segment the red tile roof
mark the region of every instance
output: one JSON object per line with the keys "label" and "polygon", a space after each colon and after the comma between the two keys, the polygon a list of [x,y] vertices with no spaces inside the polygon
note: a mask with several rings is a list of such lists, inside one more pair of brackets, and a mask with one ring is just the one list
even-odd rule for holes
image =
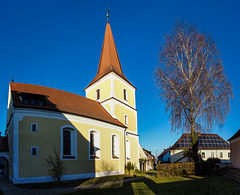
{"label": "red tile roof", "polygon": [[[14,83],[10,83],[11,92],[12,92],[13,103],[14,107],[29,108],[48,110],[56,111],[59,112],[68,113],[95,119],[113,124],[123,127],[127,127],[116,119],[115,119],[103,108],[99,102],[86,98],[82,96],[56,89],[35,85],[30,84]],[[19,94],[24,93],[36,94],[46,96],[46,102],[44,106],[32,105],[28,104],[24,104],[20,101]]]}
{"label": "red tile roof", "polygon": [[6,137],[0,137],[0,152],[5,152],[9,151],[8,144],[8,138]]}
{"label": "red tile roof", "polygon": [[117,51],[112,33],[111,28],[109,23],[107,23],[102,48],[99,64],[97,73],[95,77],[91,82],[86,88],[87,88],[99,80],[106,75],[111,72],[114,72],[126,81],[132,86],[135,88],[128,79],[124,76],[121,66]]}

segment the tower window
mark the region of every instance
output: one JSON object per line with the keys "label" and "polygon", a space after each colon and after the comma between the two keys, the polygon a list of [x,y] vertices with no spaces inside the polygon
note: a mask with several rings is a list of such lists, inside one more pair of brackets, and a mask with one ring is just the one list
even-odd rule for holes
{"label": "tower window", "polygon": [[99,100],[100,98],[100,89],[97,89],[96,92],[96,100]]}
{"label": "tower window", "polygon": [[125,89],[123,89],[123,92],[124,100],[127,101],[127,90]]}
{"label": "tower window", "polygon": [[130,141],[128,140],[126,140],[126,156],[127,160],[130,160]]}
{"label": "tower window", "polygon": [[126,115],[125,114],[124,119],[125,125],[128,125],[128,116]]}

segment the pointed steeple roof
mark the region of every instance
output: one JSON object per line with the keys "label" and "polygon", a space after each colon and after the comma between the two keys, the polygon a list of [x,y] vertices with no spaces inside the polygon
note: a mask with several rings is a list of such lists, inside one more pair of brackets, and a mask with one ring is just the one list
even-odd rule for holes
{"label": "pointed steeple roof", "polygon": [[87,87],[87,88],[109,73],[112,72],[116,73],[118,75],[135,88],[125,76],[124,75],[121,66],[117,51],[114,40],[113,36],[109,22],[108,21],[106,27],[105,31],[104,40],[103,42],[101,54],[97,73],[95,77]]}

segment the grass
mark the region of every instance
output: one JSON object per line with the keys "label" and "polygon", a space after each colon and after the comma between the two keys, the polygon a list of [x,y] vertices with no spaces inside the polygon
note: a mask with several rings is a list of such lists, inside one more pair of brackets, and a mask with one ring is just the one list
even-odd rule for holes
{"label": "grass", "polygon": [[222,177],[217,175],[202,177],[198,176],[176,177],[164,177],[158,178],[155,176],[156,172],[153,171],[149,172],[141,172],[137,173],[137,177],[142,177],[138,179],[130,182],[122,182],[128,178],[132,178],[134,176],[125,175],[121,175],[78,180],[70,181],[62,183],[61,185],[53,183],[26,184],[18,185],[18,187],[30,188],[34,189],[38,188],[43,189],[58,187],[72,187],[83,186],[93,184],[97,184],[111,181],[115,181],[122,180],[119,184],[105,186],[101,186],[97,188],[93,189],[85,189],[78,192],[69,193],[68,195],[89,194],[115,194],[113,195],[122,194],[126,195],[129,194],[148,194],[150,195],[155,194],[178,195],[185,194],[206,195],[211,194],[211,195],[240,194],[240,186],[226,180]]}
{"label": "grass", "polygon": [[[199,195],[222,195],[229,194],[231,195],[240,194],[240,186],[230,182],[219,176],[216,175],[212,176],[202,177],[196,176],[180,177],[158,178],[154,176],[147,177],[143,178],[130,182],[123,183],[110,186],[104,186],[94,189],[82,190],[78,192],[69,193],[68,195],[89,194],[93,193],[94,194],[115,194],[113,195],[122,194],[126,195],[129,194],[155,194],[178,195],[192,194]],[[140,173],[136,176],[142,175],[147,175],[150,173]]]}

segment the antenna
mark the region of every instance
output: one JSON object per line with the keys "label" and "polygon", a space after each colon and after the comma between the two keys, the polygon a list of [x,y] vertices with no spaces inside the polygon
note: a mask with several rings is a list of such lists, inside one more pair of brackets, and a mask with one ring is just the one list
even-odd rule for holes
{"label": "antenna", "polygon": [[14,75],[12,75],[12,83],[14,83]]}

